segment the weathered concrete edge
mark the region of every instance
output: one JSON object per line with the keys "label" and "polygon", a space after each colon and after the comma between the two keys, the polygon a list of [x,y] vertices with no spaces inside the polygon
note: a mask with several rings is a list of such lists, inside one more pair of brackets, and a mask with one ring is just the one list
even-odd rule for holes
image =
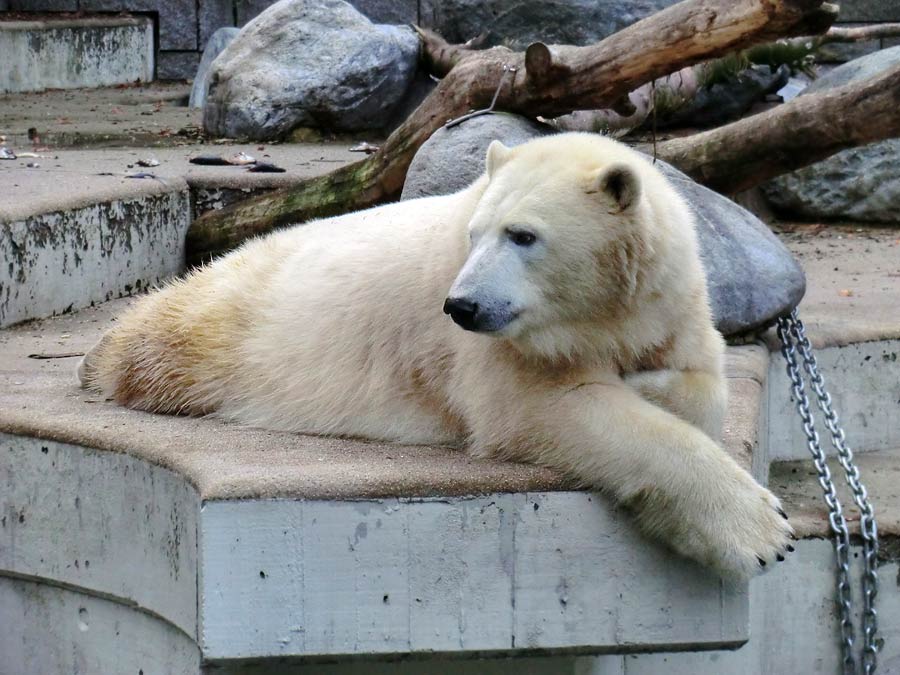
{"label": "weathered concrete edge", "polygon": [[[820,371],[832,399],[833,406],[846,433],[848,444],[857,452],[900,448],[900,427],[897,423],[897,403],[900,399],[900,337],[813,348]],[[766,402],[767,443],[772,461],[809,459],[805,436],[793,399],[784,359],[777,350],[771,354]],[[805,388],[820,436],[821,446],[829,456],[834,454],[828,431],[823,422],[807,377],[804,372]]]}
{"label": "weathered concrete edge", "polygon": [[14,20],[0,22],[0,32],[9,31],[19,31],[36,30],[105,27],[136,26],[154,25],[151,18],[144,16],[118,16],[112,15],[108,17],[87,17],[67,19]]}
{"label": "weathered concrete edge", "polygon": [[199,673],[201,657],[197,643],[170,623],[137,611],[120,603],[66,588],[0,575],[0,652],[3,656],[2,671],[8,675],[40,673],[176,673],[186,675]]}
{"label": "weathered concrete edge", "polygon": [[610,507],[606,499],[584,492],[496,494],[474,497],[327,501],[273,499],[205,502],[202,513],[201,644],[205,659],[215,662],[257,658],[392,657],[409,654],[453,654],[462,655],[618,653],[667,649],[717,649],[740,646],[749,638],[749,611],[746,584],[725,584],[703,568],[644,538],[625,513]]}
{"label": "weathered concrete edge", "polygon": [[112,602],[168,624],[196,643],[198,632],[198,551],[200,496],[180,475],[129,455],[109,453],[79,446],[0,433],[0,576],[39,583]]}
{"label": "weathered concrete edge", "polygon": [[9,267],[0,269],[0,327],[68,312],[151,287],[181,272],[184,266],[184,237],[190,222],[190,196],[186,189],[147,193],[140,198],[104,201],[69,211],[55,211],[24,220],[0,225],[0,255],[7,259]]}
{"label": "weathered concrete edge", "polygon": [[153,197],[172,192],[186,192],[190,187],[188,181],[183,177],[152,179],[128,179],[123,176],[121,185],[98,189],[89,194],[82,194],[75,196],[68,196],[63,192],[61,197],[43,202],[24,202],[4,204],[0,210],[0,227],[32,219],[88,208],[100,204],[118,201],[131,201]]}

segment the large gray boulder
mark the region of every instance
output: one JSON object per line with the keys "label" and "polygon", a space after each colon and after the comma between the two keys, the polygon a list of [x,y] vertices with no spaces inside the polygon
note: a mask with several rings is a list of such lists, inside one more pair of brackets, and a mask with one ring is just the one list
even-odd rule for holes
{"label": "large gray boulder", "polygon": [[678,0],[630,0],[626,2],[598,2],[594,0],[522,0],[512,3],[507,0],[426,0],[420,4],[421,23],[434,29],[451,42],[464,42],[485,32],[488,45],[502,44],[515,49],[522,49],[532,42],[540,41],[550,44],[586,45],[596,42],[639,20],[675,3]]}
{"label": "large gray boulder", "polygon": [[[805,276],[798,263],[767,226],[746,210],[724,197],[698,184],[671,166],[656,162],[694,210],[702,256],[707,272],[708,288],[717,327],[725,336],[745,333],[766,327],[775,319],[798,305],[805,292]],[[497,138],[510,147],[552,132],[547,128],[512,115],[495,114],[476,117],[455,127],[440,129],[419,149],[410,167],[402,195],[402,199],[454,192],[468,185],[483,173],[484,154],[491,141]]]}
{"label": "large gray boulder", "polygon": [[199,67],[194,79],[189,101],[189,107],[194,108],[203,108],[206,100],[211,73],[212,64],[217,57],[234,39],[240,32],[240,28],[230,27],[223,27],[216,30],[210,38],[203,52]]}
{"label": "large gray boulder", "polygon": [[337,131],[353,131],[379,129],[386,126],[413,80],[418,59],[419,39],[411,28],[373,24],[349,4],[340,0],[281,0],[251,21],[214,61],[204,116],[204,128],[212,135],[266,140],[282,138],[296,127],[305,126]]}
{"label": "large gray boulder", "polygon": [[[765,184],[762,189],[772,205],[781,211],[806,218],[829,218],[896,223],[900,220],[900,139],[890,139],[861,147],[847,149],[815,164],[777,178]],[[842,65],[816,80],[799,95],[816,93],[873,77],[888,68],[900,64],[900,46],[873,53]]]}
{"label": "large gray boulder", "polygon": [[419,149],[410,165],[400,200],[451,193],[469,185],[483,173],[486,150],[492,140],[499,139],[509,148],[546,134],[554,133],[551,127],[515,115],[504,113],[494,113],[473,118],[457,126],[439,129]]}

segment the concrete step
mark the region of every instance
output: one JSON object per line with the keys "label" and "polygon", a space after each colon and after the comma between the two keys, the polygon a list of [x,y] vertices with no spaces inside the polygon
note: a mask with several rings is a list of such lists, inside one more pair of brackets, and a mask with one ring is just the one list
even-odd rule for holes
{"label": "concrete step", "polygon": [[[796,461],[775,461],[770,468],[770,488],[783,500],[799,538],[831,538],[831,533],[828,518],[828,514],[815,468],[811,459]],[[898,558],[900,551],[895,545],[900,534],[900,448],[857,453],[855,459],[875,510],[880,534],[895,543],[886,547],[884,556]],[[860,514],[847,485],[843,470],[835,457],[827,462],[852,535],[858,535]]]}
{"label": "concrete step", "polygon": [[[216,145],[211,148],[112,148],[101,150],[63,150],[42,152],[43,157],[0,162],[0,184],[4,185],[0,211],[0,259],[8,262],[0,270],[0,327],[74,310],[147,289],[184,270],[185,262],[185,234],[191,221],[200,213],[325,172],[359,158],[345,144],[309,145],[280,145],[260,150],[257,145]],[[284,174],[253,174],[238,166],[211,167],[189,164],[189,157],[199,154],[214,154],[228,157],[243,151],[287,169]],[[160,162],[158,167],[140,168],[135,162],[150,157]],[[127,177],[143,172],[144,178]]]}
{"label": "concrete step", "polygon": [[152,19],[145,16],[101,16],[86,18],[56,18],[32,20],[4,20],[4,14],[0,14],[0,93],[42,91],[48,89],[67,89],[147,82],[154,78],[154,31]]}

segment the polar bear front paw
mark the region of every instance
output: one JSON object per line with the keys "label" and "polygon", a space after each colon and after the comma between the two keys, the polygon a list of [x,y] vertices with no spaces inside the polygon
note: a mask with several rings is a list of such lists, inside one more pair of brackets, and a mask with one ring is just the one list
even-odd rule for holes
{"label": "polar bear front paw", "polygon": [[778,499],[768,490],[756,483],[748,473],[734,466],[735,470],[729,479],[707,487],[703,493],[680,497],[668,496],[656,499],[644,493],[636,506],[638,519],[643,529],[668,541],[676,551],[713,568],[724,576],[745,580],[784,560],[787,553],[793,552],[794,532]]}

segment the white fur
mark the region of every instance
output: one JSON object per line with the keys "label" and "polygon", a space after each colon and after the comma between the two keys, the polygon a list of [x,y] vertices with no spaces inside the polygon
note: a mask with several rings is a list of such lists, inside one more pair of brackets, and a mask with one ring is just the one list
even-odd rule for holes
{"label": "white fur", "polygon": [[[282,231],[256,241],[137,304],[86,359],[81,380],[129,405],[153,410],[209,412],[237,422],[273,429],[414,443],[457,443],[477,456],[497,456],[551,466],[631,507],[643,528],[677,550],[726,573],[748,577],[786,548],[791,529],[777,512],[778,501],[718,446],[725,405],[722,341],[712,324],[691,214],[683,201],[646,158],[615,142],[595,135],[563,134],[510,149],[492,144],[486,175],[458,194],[398,203]],[[447,293],[475,297],[504,324],[492,334],[465,332],[441,312]],[[539,237],[532,247],[510,243],[509,230],[524,227]]]}

